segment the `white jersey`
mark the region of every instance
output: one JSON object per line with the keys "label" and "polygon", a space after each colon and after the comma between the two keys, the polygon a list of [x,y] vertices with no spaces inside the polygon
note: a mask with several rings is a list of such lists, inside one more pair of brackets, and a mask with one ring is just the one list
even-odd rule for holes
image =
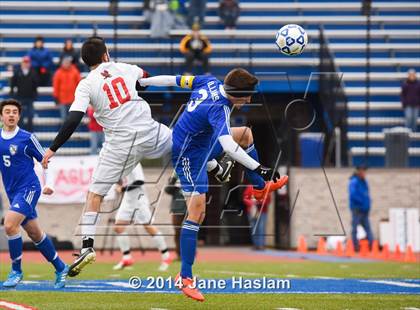
{"label": "white jersey", "polygon": [[159,123],[152,119],[150,107],[148,103],[138,95],[136,88],[136,82],[143,77],[144,71],[137,66],[123,63],[106,62],[101,64],[89,73],[87,77],[80,81],[75,92],[75,99],[69,111],[80,111],[85,113],[90,103],[95,111],[94,116],[97,121],[104,129],[106,143],[110,144],[117,147],[135,145],[148,141],[156,137],[158,129]]}

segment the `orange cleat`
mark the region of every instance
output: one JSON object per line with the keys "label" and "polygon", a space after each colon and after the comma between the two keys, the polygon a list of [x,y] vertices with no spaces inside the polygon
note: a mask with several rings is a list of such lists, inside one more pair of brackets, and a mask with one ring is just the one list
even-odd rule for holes
{"label": "orange cleat", "polygon": [[270,181],[266,182],[265,186],[262,190],[253,189],[253,195],[256,200],[261,201],[265,200],[268,194],[283,187],[283,186],[287,184],[288,180],[288,176],[287,175],[280,177],[276,182],[272,181]]}
{"label": "orange cleat", "polygon": [[203,302],[205,300],[204,297],[200,291],[195,287],[196,283],[194,283],[194,280],[190,278],[180,278],[180,273],[178,273],[175,278],[175,286],[179,288],[186,296],[193,299],[197,301]]}

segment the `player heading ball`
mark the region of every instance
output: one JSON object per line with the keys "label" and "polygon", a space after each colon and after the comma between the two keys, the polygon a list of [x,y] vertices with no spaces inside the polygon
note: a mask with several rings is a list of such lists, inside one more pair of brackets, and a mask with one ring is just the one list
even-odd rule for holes
{"label": "player heading ball", "polygon": [[140,86],[178,86],[192,90],[190,98],[185,109],[174,127],[173,132],[172,162],[181,183],[182,189],[187,200],[188,215],[183,224],[180,238],[181,258],[182,264],[180,273],[176,278],[178,282],[181,276],[180,290],[189,297],[199,301],[204,301],[204,297],[197,288],[190,286],[193,282],[192,269],[196,251],[197,237],[200,225],[204,219],[206,206],[206,194],[208,190],[208,177],[206,168],[209,161],[220,156],[225,153],[245,167],[248,180],[254,185],[253,194],[256,199],[263,200],[270,192],[280,188],[287,183],[288,176],[280,177],[277,171],[262,166],[259,162],[257,152],[253,143],[252,131],[246,127],[230,128],[230,114],[235,107],[239,109],[245,104],[250,102],[258,81],[256,77],[244,69],[238,68],[230,71],[222,82],[213,76],[159,76],[141,79]]}

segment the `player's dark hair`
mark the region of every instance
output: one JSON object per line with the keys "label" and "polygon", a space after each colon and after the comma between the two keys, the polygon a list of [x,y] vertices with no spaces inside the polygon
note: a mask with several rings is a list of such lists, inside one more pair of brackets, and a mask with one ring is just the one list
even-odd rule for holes
{"label": "player's dark hair", "polygon": [[243,97],[252,95],[255,91],[255,87],[258,83],[258,79],[253,75],[246,70],[241,68],[237,68],[230,71],[226,76],[224,80],[224,87],[226,92],[230,95],[237,97]]}
{"label": "player's dark hair", "polygon": [[87,66],[91,67],[99,64],[102,63],[102,59],[103,55],[107,52],[107,50],[104,39],[100,37],[94,36],[89,38],[83,43],[81,50],[81,55],[82,59]]}
{"label": "player's dark hair", "polygon": [[7,105],[12,105],[17,107],[19,112],[19,114],[21,114],[22,108],[21,103],[16,100],[12,99],[8,99],[0,102],[0,114],[2,115],[4,107]]}

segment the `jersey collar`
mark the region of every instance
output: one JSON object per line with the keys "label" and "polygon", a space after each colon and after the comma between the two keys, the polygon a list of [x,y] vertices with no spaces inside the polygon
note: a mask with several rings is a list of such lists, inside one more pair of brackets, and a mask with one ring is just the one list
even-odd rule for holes
{"label": "jersey collar", "polygon": [[20,126],[16,126],[15,130],[11,132],[7,131],[6,132],[3,128],[1,131],[1,137],[6,140],[9,140],[15,137],[17,134],[20,128],[18,127]]}

